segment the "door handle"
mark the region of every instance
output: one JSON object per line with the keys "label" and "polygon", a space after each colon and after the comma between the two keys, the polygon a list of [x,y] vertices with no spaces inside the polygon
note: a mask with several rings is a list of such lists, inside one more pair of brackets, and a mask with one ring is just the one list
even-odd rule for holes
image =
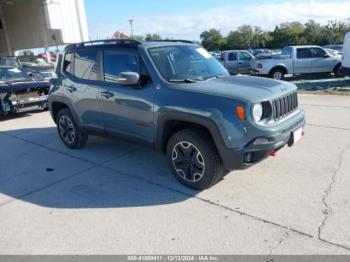
{"label": "door handle", "polygon": [[73,86],[66,87],[66,90],[70,92],[71,93],[77,91],[77,88],[72,85]]}
{"label": "door handle", "polygon": [[114,95],[112,92],[108,91],[103,91],[102,90],[101,95],[108,99],[109,98],[113,97]]}

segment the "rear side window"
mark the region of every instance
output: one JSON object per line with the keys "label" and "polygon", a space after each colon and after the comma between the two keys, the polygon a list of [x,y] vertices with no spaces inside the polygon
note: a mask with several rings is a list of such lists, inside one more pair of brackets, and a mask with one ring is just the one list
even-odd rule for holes
{"label": "rear side window", "polygon": [[308,48],[298,48],[297,51],[297,58],[300,59],[308,58],[312,57],[310,55],[310,49]]}
{"label": "rear side window", "polygon": [[72,62],[73,58],[72,60],[73,54],[71,53],[66,53],[64,58],[63,65],[63,71],[68,73],[73,74],[73,67]]}
{"label": "rear side window", "polygon": [[119,83],[120,73],[125,72],[133,72],[140,73],[140,66],[138,57],[137,53],[125,51],[111,50],[105,50],[103,53],[103,63],[104,79],[106,82],[110,82]]}
{"label": "rear side window", "polygon": [[237,59],[237,53],[229,53],[228,56],[228,61],[236,61]]}
{"label": "rear side window", "polygon": [[74,63],[74,75],[78,78],[90,80],[97,80],[97,50],[85,50],[83,51],[79,51],[75,52]]}

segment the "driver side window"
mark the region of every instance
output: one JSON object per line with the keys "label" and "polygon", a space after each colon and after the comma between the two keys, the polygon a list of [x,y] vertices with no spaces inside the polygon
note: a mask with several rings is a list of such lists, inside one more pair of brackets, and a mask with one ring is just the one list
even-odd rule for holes
{"label": "driver side window", "polygon": [[125,72],[133,72],[140,73],[140,66],[138,57],[137,53],[115,50],[104,50],[103,53],[103,63],[104,81],[118,83],[120,78],[120,73]]}
{"label": "driver side window", "polygon": [[239,60],[242,61],[249,61],[251,60],[251,56],[248,54],[244,52],[240,52],[239,55]]}
{"label": "driver side window", "polygon": [[326,55],[325,51],[319,48],[310,48],[311,57],[316,58],[324,57]]}

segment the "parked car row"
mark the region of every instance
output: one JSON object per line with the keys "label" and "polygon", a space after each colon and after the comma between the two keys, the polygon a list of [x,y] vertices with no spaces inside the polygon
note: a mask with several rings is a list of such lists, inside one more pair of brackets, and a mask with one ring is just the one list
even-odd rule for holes
{"label": "parked car row", "polygon": [[229,50],[221,52],[220,60],[221,62],[231,74],[249,74],[267,76],[279,80],[284,79],[287,75],[291,76],[303,74],[310,74],[321,73],[339,75],[341,70],[341,66],[342,56],[339,52],[332,49],[327,49],[317,46],[288,46],[279,51],[265,50],[254,50],[255,55],[248,51],[244,50]]}

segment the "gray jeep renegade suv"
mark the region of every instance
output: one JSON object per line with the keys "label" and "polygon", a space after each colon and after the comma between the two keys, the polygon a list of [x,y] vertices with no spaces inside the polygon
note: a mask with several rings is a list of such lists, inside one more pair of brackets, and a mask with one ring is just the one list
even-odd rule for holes
{"label": "gray jeep renegade suv", "polygon": [[67,46],[59,56],[56,72],[58,76],[52,83],[48,100],[51,114],[57,125],[58,133],[64,144],[71,148],[80,148],[86,144],[89,135],[104,135],[117,136],[144,142],[165,153],[171,170],[180,182],[195,189],[205,189],[219,181],[227,170],[244,169],[264,159],[286,145],[291,146],[302,137],[305,123],[304,112],[298,105],[296,86],[286,82],[240,75],[230,76],[226,69],[201,46],[185,41],[175,41],[139,42],[131,40],[108,40],[79,43]]}

